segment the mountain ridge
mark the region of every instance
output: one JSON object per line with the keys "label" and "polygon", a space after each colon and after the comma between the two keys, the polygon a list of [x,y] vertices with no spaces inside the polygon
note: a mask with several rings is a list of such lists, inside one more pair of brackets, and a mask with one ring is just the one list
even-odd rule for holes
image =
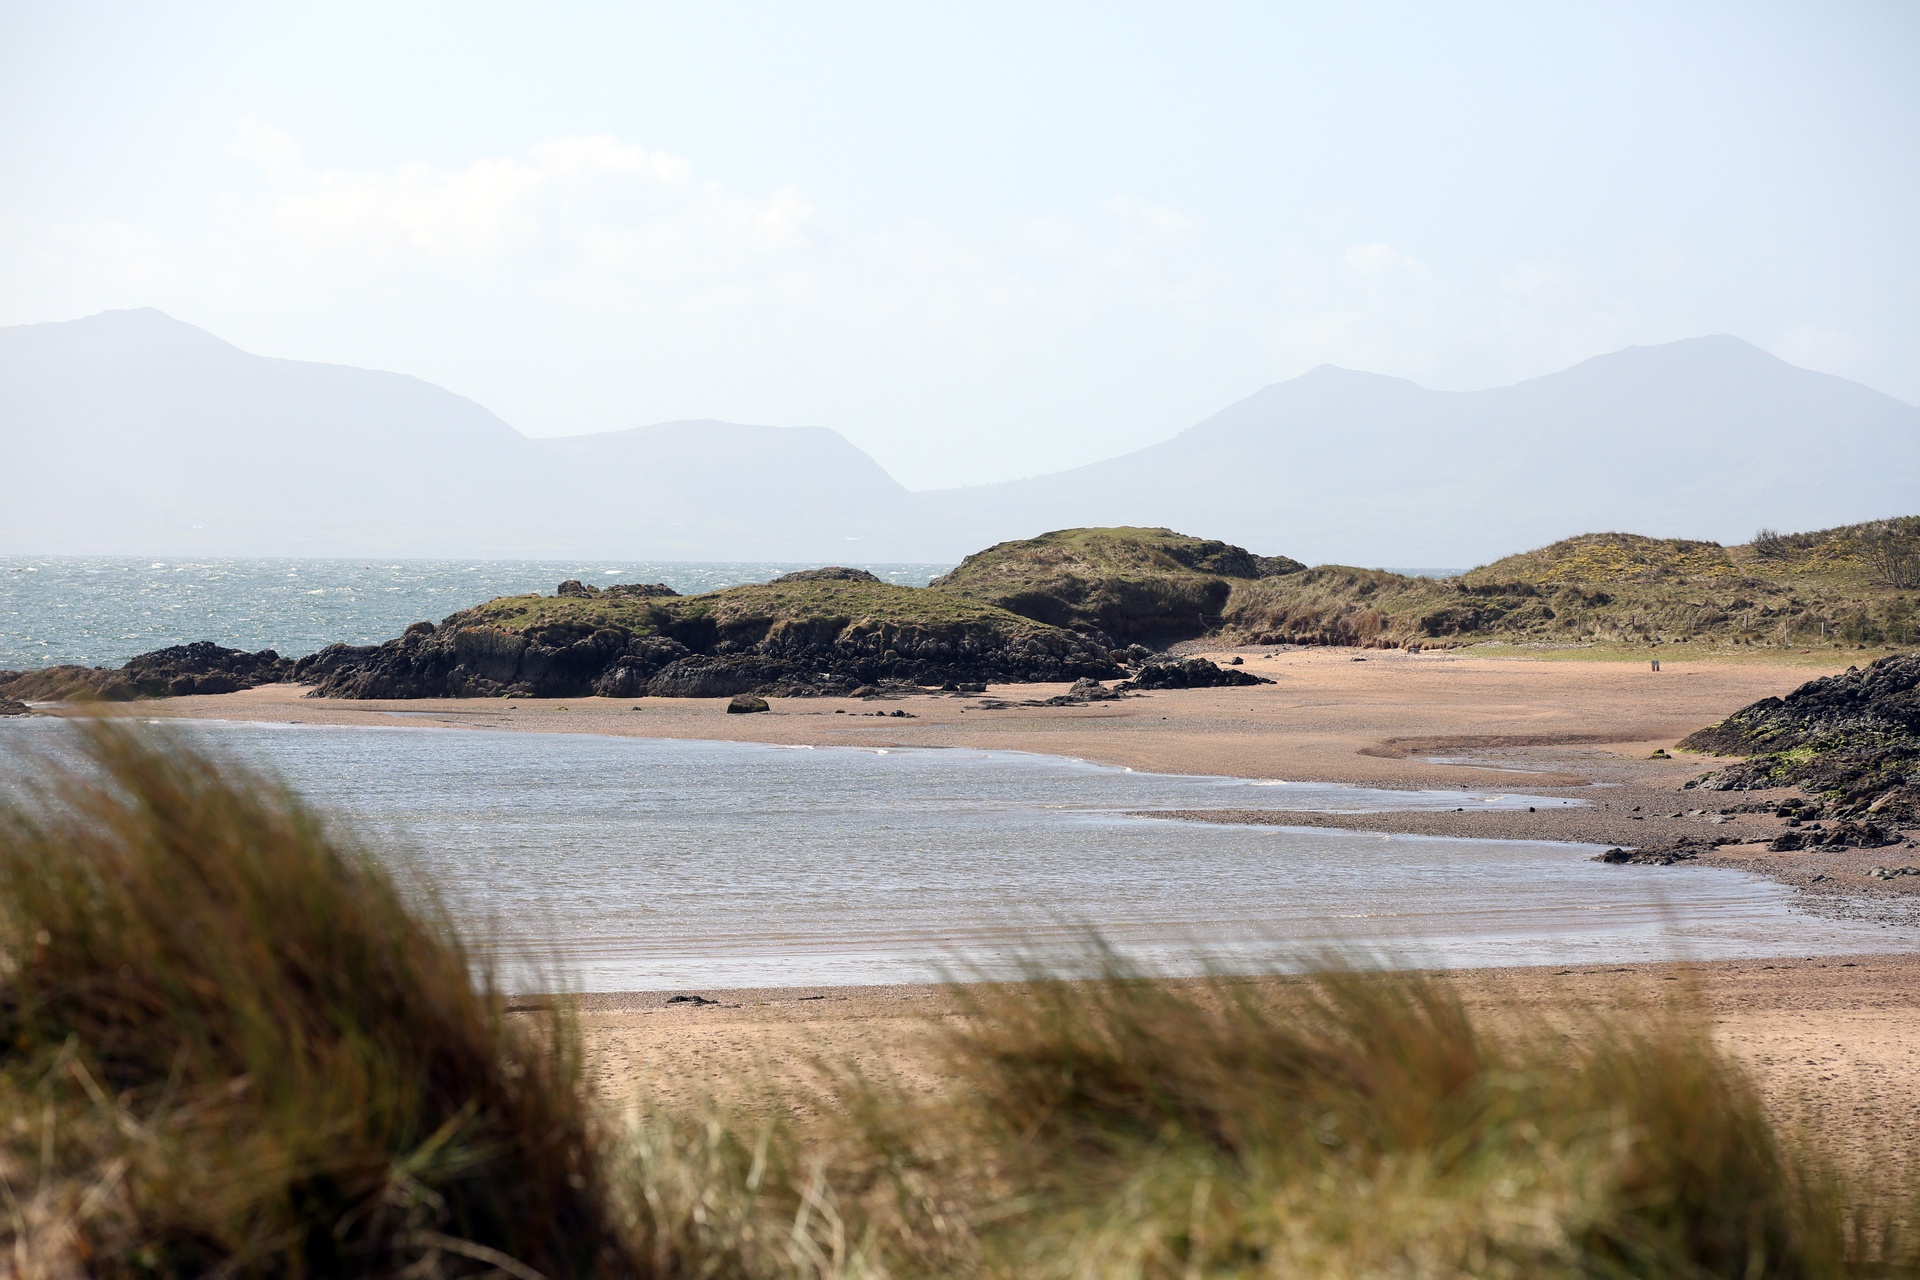
{"label": "mountain ridge", "polygon": [[527,437],[476,401],[402,373],[252,355],[205,330],[146,308],[0,330],[0,447],[28,481],[0,511],[0,551],[19,553],[541,556],[616,555],[690,559],[953,560],[978,547],[1070,527],[1202,527],[1238,544],[1314,562],[1477,564],[1586,529],[1616,527],[1735,540],[1762,524],[1821,528],[1905,510],[1920,487],[1920,408],[1834,376],[1799,369],[1729,334],[1627,348],[1501,388],[1437,392],[1406,379],[1327,365],[1264,387],[1151,446],[1046,475],[962,488],[910,491],[830,427],[762,427],[700,418],[564,437]]}

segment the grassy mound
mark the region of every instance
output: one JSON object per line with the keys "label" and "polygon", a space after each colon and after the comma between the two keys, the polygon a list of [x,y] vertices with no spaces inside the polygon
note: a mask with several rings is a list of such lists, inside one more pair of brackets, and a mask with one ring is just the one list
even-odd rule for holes
{"label": "grassy mound", "polygon": [[1908,560],[1920,567],[1920,518],[1905,518],[1806,534],[1761,536],[1741,546],[1613,533],[1585,535],[1494,562],[1451,580],[1415,579],[1377,571],[1329,567],[1237,586],[1221,618],[1227,637],[1247,643],[1321,643],[1425,647],[1496,641],[1547,646],[1703,643],[1719,646],[1864,647],[1920,644],[1920,574],[1909,573]]}
{"label": "grassy mound", "polygon": [[1260,557],[1235,546],[1158,529],[1120,527],[1071,529],[1001,544],[967,557],[960,566],[931,584],[935,590],[993,605],[1057,627],[1093,627],[1118,640],[1167,641],[1201,635],[1217,626],[1235,582],[1300,571],[1304,566],[1283,557]]}

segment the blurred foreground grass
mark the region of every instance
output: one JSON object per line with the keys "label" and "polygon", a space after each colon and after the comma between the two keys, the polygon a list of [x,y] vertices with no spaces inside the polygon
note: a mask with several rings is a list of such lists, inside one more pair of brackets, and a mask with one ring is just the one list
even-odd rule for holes
{"label": "blurred foreground grass", "polygon": [[1106,954],[1098,981],[1029,980],[964,987],[967,1014],[937,1031],[939,1089],[823,1059],[812,1086],[742,1112],[739,1099],[603,1113],[584,1086],[578,1034],[563,1010],[538,1022],[514,1018],[425,888],[402,890],[366,853],[274,785],[161,740],[98,726],[82,730],[90,763],[46,766],[40,790],[0,810],[0,1266],[10,1275],[852,1277],[1531,1276],[1809,1277],[1914,1274],[1909,1188],[1847,1185],[1810,1137],[1783,1135],[1686,1005],[1612,1013],[1574,1008],[1533,1023],[1472,1016],[1440,982],[1333,966],[1278,1001],[1241,982],[1158,984]]}

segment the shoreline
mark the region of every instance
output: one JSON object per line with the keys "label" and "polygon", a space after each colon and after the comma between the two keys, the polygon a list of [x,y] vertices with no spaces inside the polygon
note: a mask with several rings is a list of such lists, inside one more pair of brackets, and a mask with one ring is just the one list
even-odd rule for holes
{"label": "shoreline", "polygon": [[1920,865],[1920,832],[1904,832],[1898,845],[1839,853],[1769,854],[1764,844],[1784,828],[1771,814],[1723,814],[1719,811],[1798,792],[1720,793],[1685,790],[1684,784],[1731,761],[1682,753],[1653,759],[1685,736],[1760,698],[1784,694],[1821,672],[1803,664],[1666,662],[1660,674],[1637,662],[1542,662],[1525,658],[1329,649],[1209,651],[1205,654],[1275,681],[1259,686],[1153,692],[1079,706],[1044,706],[1065,685],[996,685],[983,695],[927,693],[871,702],[848,698],[773,699],[771,713],[727,715],[724,699],[435,699],[361,702],[307,698],[302,687],[286,685],[128,704],[60,705],[53,713],[353,725],[410,723],[437,727],[854,747],[969,747],[1039,753],[1152,772],[1350,784],[1399,790],[1483,790],[1581,799],[1585,806],[1503,811],[1330,814],[1240,807],[1141,814],[1193,821],[1322,827],[1487,839],[1540,839],[1625,847],[1663,846],[1684,839],[1736,838],[1699,864],[1743,869],[1790,886],[1817,913],[1902,924],[1920,922],[1920,875],[1880,881],[1865,874],[1874,866]]}
{"label": "shoreline", "polygon": [[[1248,688],[1167,692],[1074,708],[1033,706],[1064,688],[1013,685],[988,691],[1005,709],[983,710],[984,698],[933,694],[873,703],[844,699],[775,700],[771,714],[726,715],[723,700],[549,700],[347,703],[307,698],[292,686],[137,704],[58,708],[56,714],[350,725],[387,724],[841,746],[960,746],[1036,752],[1158,772],[1567,796],[1590,802],[1574,809],[1334,814],[1255,809],[1159,811],[1142,816],[1480,837],[1655,845],[1685,836],[1769,836],[1779,825],[1771,816],[1718,814],[1758,795],[1684,791],[1684,783],[1727,762],[1711,757],[1647,758],[1754,700],[1786,693],[1819,673],[1803,665],[1668,663],[1657,677],[1640,664],[1338,651],[1241,652],[1243,664],[1277,683]],[[1524,1015],[1572,1002],[1625,1011],[1688,989],[1701,1001],[1719,1044],[1749,1073],[1766,1105],[1788,1121],[1831,1134],[1842,1154],[1867,1166],[1920,1148],[1920,1060],[1910,1031],[1920,1017],[1920,949],[1871,955],[1434,971],[1476,1006]],[[587,1039],[592,1087],[611,1102],[628,1105],[645,1087],[659,1106],[728,1096],[746,1112],[779,1104],[760,1085],[803,1082],[821,1058],[834,1055],[939,1082],[924,1071],[927,1032],[957,1013],[951,990],[933,985],[632,991],[565,996]],[[1769,854],[1754,844],[1725,847],[1700,864],[1738,868],[1793,886],[1795,910],[1913,924],[1920,919],[1920,875],[1879,882],[1863,875],[1868,866],[1920,863],[1920,852],[1902,847],[1831,854]],[[667,1004],[671,994],[700,994],[713,1004]],[[520,997],[521,1017],[556,998]]]}

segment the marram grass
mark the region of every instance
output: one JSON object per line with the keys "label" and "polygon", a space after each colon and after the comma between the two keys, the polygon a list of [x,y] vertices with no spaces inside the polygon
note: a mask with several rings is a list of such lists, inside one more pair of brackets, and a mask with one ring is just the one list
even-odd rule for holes
{"label": "marram grass", "polygon": [[513,1017],[424,889],[402,890],[364,851],[276,786],[162,740],[95,727],[82,732],[90,764],[43,770],[44,789],[0,812],[0,1269],[17,1276],[558,1276],[895,1278],[1354,1277],[1837,1277],[1916,1274],[1901,1224],[1911,1199],[1847,1188],[1809,1142],[1783,1135],[1686,1003],[1607,1016],[1569,1008],[1532,1023],[1469,1011],[1443,980],[1330,966],[1295,982],[1155,982],[1095,948],[1099,979],[1066,981],[1038,969],[1021,982],[962,986],[963,1014],[934,1031],[933,1088],[826,1059],[808,1091],[744,1082],[726,1097],[681,1109],[587,1095],[578,1033],[564,1016],[538,1022]]}
{"label": "marram grass", "polygon": [[571,1033],[516,1026],[429,900],[404,897],[381,867],[281,789],[161,740],[102,724],[80,730],[91,768],[54,769],[42,796],[0,811],[0,1094],[15,1267],[22,1273],[132,1275],[615,1274],[627,1269],[605,1206],[601,1156]]}

